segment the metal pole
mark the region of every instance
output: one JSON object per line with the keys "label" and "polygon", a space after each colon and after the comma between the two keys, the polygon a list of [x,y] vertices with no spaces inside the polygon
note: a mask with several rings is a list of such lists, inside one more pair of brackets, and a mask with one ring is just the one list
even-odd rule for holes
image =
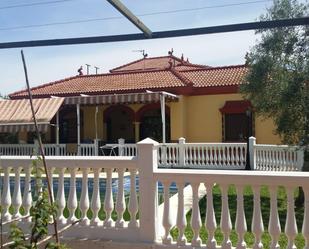
{"label": "metal pole", "polygon": [[77,141],[78,151],[78,155],[80,155],[80,139],[81,141],[80,136],[80,104],[78,104],[76,105],[77,117]]}

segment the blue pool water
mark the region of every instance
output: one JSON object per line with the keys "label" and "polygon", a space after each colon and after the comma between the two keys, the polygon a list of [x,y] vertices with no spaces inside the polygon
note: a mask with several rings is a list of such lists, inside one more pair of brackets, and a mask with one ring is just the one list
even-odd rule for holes
{"label": "blue pool water", "polygon": [[[124,189],[126,195],[130,192],[130,176],[125,176],[124,179]],[[64,181],[64,187],[65,195],[67,196],[69,192],[70,188],[70,178],[65,176]],[[106,187],[106,179],[104,178],[100,178],[99,185],[101,195],[104,195]],[[78,196],[81,193],[82,189],[82,178],[76,178],[76,188]],[[118,189],[118,180],[119,179],[116,178],[112,179],[112,189],[114,194],[116,194]],[[94,183],[93,185],[93,178],[88,178],[88,191],[90,196],[92,195]],[[55,197],[58,189],[58,178],[54,178],[53,181],[53,188]],[[11,194],[13,194],[14,188],[14,177],[10,177],[10,186]],[[174,193],[177,192],[177,188],[175,183],[172,183],[170,187],[170,193]],[[21,183],[21,190],[23,194],[24,188],[25,178],[21,177],[20,179]],[[158,186],[158,191],[159,193],[163,193],[163,187],[161,183],[159,181]],[[139,190],[139,179],[137,175],[136,177],[136,187],[137,193]],[[33,189],[35,183],[33,179],[31,183]]]}

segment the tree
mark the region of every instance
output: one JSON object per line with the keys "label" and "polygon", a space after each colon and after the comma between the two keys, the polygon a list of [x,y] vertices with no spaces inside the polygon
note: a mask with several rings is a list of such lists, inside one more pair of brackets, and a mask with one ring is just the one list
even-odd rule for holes
{"label": "tree", "polygon": [[[283,142],[290,144],[295,144],[303,146],[308,150],[309,138],[309,31],[309,26],[298,26],[296,27],[287,27],[261,30],[257,30],[256,33],[260,37],[257,43],[246,56],[246,60],[249,70],[241,90],[245,97],[252,102],[257,114],[274,120],[276,127],[276,131],[281,137]],[[308,16],[308,5],[300,3],[296,0],[274,0],[273,4],[260,19],[264,21]]]}

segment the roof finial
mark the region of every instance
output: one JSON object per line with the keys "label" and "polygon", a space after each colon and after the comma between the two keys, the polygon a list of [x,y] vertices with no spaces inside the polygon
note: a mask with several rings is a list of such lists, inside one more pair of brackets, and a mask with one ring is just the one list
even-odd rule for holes
{"label": "roof finial", "polygon": [[189,59],[188,56],[186,61],[189,63]]}
{"label": "roof finial", "polygon": [[183,62],[184,60],[184,54],[182,52],[181,59]]}
{"label": "roof finial", "polygon": [[80,67],[77,71],[81,77],[82,74],[83,76],[83,67],[81,65]]}
{"label": "roof finial", "polygon": [[173,55],[173,53],[174,51],[172,47],[170,51],[168,51],[168,55],[171,55],[169,56]]}

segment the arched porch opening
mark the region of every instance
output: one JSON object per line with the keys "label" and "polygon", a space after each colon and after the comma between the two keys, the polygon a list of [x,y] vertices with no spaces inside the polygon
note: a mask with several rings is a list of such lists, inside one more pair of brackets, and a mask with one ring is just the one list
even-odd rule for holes
{"label": "arched porch opening", "polygon": [[134,123],[134,111],[130,108],[126,106],[122,105],[113,105],[105,110],[104,113],[104,121],[106,124],[106,139],[108,143],[117,143],[119,138],[124,138],[127,143],[134,143],[135,141],[134,128],[133,121]]}
{"label": "arched porch opening", "polygon": [[[59,115],[59,142],[62,143],[77,143],[77,114],[76,107],[74,106],[68,106],[60,110]],[[84,136],[83,132],[84,128],[83,120],[83,112],[84,111],[80,110],[80,124],[81,138],[85,137]],[[54,126],[51,132],[51,138],[52,142],[55,142],[55,128]],[[53,123],[57,122],[54,119]]]}
{"label": "arched porch opening", "polygon": [[[140,138],[141,140],[146,138],[149,137],[155,140],[155,141],[162,142],[163,137],[162,130],[162,121],[160,104],[148,104],[150,105],[146,105],[140,109],[137,113],[137,121],[140,122]],[[166,111],[165,115],[166,125],[166,142],[170,142],[170,108],[167,106],[165,107]]]}

